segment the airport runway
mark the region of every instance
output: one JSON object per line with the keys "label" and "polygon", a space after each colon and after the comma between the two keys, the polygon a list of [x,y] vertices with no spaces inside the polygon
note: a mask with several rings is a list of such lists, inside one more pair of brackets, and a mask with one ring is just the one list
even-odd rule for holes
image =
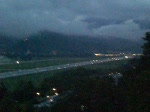
{"label": "airport runway", "polygon": [[[94,60],[82,62],[75,63],[69,64],[65,64],[52,66],[39,68],[30,69],[22,70],[15,71],[9,72],[0,73],[0,79],[8,78],[13,77],[27,75],[38,73],[43,72],[55,70],[65,69],[70,68],[82,66],[91,65],[93,64],[104,63],[112,61],[117,61],[127,59],[126,57],[122,56],[124,57],[107,58],[106,59]],[[129,57],[127,58],[132,58],[133,57]]]}

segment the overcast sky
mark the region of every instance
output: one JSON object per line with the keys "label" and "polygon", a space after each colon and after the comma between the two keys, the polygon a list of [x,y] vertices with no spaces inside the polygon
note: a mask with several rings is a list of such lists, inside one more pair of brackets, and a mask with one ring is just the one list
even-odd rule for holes
{"label": "overcast sky", "polygon": [[150,0],[0,0],[0,32],[1,32],[22,37],[24,37],[32,33],[45,29],[52,31],[70,34],[87,35],[92,35],[107,36],[105,37],[112,36],[124,38],[131,38],[135,39],[139,38],[144,35],[144,33],[150,29]]}

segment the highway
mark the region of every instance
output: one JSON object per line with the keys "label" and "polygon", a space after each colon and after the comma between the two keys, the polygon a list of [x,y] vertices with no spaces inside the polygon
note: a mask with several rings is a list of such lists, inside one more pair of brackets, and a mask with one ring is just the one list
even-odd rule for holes
{"label": "highway", "polygon": [[39,68],[30,69],[22,70],[8,72],[0,73],[0,79],[8,78],[13,77],[27,75],[38,73],[43,72],[57,70],[76,67],[82,66],[95,64],[104,63],[112,61],[124,60],[125,59],[132,58],[134,57],[129,57],[123,56],[123,57],[107,58],[106,59],[94,60],[82,62],[75,63],[69,64],[65,64],[52,66]]}

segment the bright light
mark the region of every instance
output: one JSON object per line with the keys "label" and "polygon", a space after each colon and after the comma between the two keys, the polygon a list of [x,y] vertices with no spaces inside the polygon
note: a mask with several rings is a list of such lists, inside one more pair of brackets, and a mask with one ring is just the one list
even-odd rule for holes
{"label": "bright light", "polygon": [[53,91],[57,90],[55,89],[57,88],[53,88]]}
{"label": "bright light", "polygon": [[101,56],[101,54],[97,53],[93,54],[96,56]]}
{"label": "bright light", "polygon": [[15,62],[18,64],[21,62],[17,61]]}
{"label": "bright light", "polygon": [[57,93],[55,93],[55,95],[60,95]]}
{"label": "bright light", "polygon": [[50,102],[53,102],[53,99],[50,99]]}
{"label": "bright light", "polygon": [[39,92],[36,93],[39,97],[40,93]]}
{"label": "bright light", "polygon": [[48,98],[50,98],[50,96],[45,96]]}
{"label": "bright light", "polygon": [[128,58],[128,56],[125,56],[125,58]]}

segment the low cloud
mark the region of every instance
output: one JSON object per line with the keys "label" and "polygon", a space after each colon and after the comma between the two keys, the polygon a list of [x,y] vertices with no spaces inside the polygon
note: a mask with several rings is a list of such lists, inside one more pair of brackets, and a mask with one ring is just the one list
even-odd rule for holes
{"label": "low cloud", "polygon": [[115,36],[125,38],[137,38],[144,34],[144,32],[149,30],[150,20],[145,18],[149,18],[150,2],[149,0],[133,0],[135,1],[127,0],[124,1],[120,0],[111,1],[113,0],[77,0],[73,1],[67,0],[63,1],[59,0],[0,0],[0,32],[20,37],[23,37],[32,33],[45,29],[57,32],[65,33],[69,34],[86,35],[96,35]]}
{"label": "low cloud", "polygon": [[114,37],[118,37],[130,39],[137,39],[141,38],[145,31],[140,29],[139,25],[133,22],[133,20],[128,20],[120,24],[116,24],[108,25],[101,27],[97,29],[94,29],[93,31],[96,35],[107,36]]}

